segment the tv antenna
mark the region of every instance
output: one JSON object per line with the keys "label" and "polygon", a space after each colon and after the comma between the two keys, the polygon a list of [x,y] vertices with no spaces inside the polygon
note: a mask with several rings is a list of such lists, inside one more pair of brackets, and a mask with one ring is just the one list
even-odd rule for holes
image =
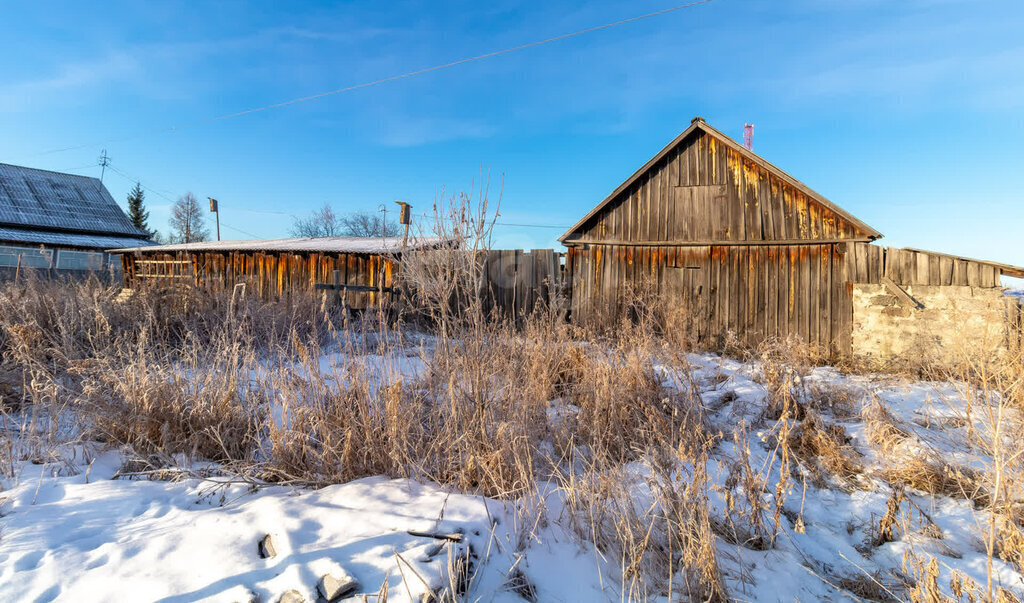
{"label": "tv antenna", "polygon": [[99,158],[98,159],[98,164],[102,167],[101,172],[101,177],[100,179],[102,184],[105,173],[105,168],[110,164],[110,158],[107,154],[106,149],[103,149]]}

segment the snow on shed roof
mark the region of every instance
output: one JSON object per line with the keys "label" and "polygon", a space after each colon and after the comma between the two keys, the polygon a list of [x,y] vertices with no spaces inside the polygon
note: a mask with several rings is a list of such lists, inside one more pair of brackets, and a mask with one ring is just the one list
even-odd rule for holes
{"label": "snow on shed roof", "polygon": [[0,241],[56,247],[74,247],[100,250],[123,247],[130,247],[137,248],[142,245],[151,245],[154,243],[138,238],[125,236],[84,233],[70,233],[49,231],[27,228],[11,228],[0,225]]}
{"label": "snow on shed roof", "polygon": [[55,172],[0,163],[0,225],[25,229],[110,235],[122,235],[129,237],[145,238],[148,234],[135,227],[98,179],[84,176]]}
{"label": "snow on shed roof", "polygon": [[[402,237],[306,237],[300,238],[218,241],[149,246],[123,249],[110,249],[111,253],[139,252],[153,252],[172,253],[182,251],[264,251],[379,254],[398,252],[402,250],[403,242]],[[410,237],[407,242],[407,249],[414,249],[435,246],[453,242],[454,239],[438,237]]]}

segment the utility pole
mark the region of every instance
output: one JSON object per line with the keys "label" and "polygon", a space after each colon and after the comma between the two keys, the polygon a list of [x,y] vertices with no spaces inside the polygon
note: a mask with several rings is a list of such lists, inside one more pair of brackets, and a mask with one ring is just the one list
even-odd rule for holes
{"label": "utility pole", "polygon": [[98,164],[102,167],[101,172],[101,177],[100,179],[102,184],[105,173],[105,169],[110,162],[110,159],[108,155],[106,149],[102,149],[101,155],[98,159]]}
{"label": "utility pole", "polygon": [[218,201],[212,197],[208,197],[210,204],[210,212],[214,213],[216,218],[216,231],[217,241],[220,241],[219,222],[219,214]]}

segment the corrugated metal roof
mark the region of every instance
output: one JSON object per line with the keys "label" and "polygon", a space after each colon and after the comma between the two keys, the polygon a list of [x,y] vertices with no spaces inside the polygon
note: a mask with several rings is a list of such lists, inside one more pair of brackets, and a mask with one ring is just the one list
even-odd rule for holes
{"label": "corrugated metal roof", "polygon": [[130,237],[146,237],[145,233],[135,227],[98,179],[84,176],[49,171],[5,164],[0,164],[0,225],[111,235],[126,235]]}
{"label": "corrugated metal roof", "polygon": [[[123,249],[110,249],[112,253],[134,252],[135,251],[172,253],[182,251],[287,251],[302,252],[382,254],[402,251],[402,237],[327,237],[311,238],[298,238],[228,241],[215,241],[195,243],[162,245]],[[407,244],[408,250],[439,245],[455,240],[438,237],[409,237]]]}
{"label": "corrugated metal roof", "polygon": [[132,247],[137,248],[141,245],[152,245],[153,243],[137,238],[123,236],[82,233],[67,233],[0,226],[0,241],[33,244],[39,244],[58,247],[76,247],[103,250],[119,247]]}

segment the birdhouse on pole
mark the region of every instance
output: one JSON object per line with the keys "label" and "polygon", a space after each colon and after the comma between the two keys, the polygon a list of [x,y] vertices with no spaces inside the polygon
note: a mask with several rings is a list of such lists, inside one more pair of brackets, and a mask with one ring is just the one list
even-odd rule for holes
{"label": "birdhouse on pole", "polygon": [[399,223],[405,225],[411,224],[411,205],[405,202],[401,201],[394,201],[401,206],[400,207]]}
{"label": "birdhouse on pole", "polygon": [[402,247],[404,253],[407,243],[409,229],[411,222],[411,205],[402,201],[394,201],[400,205],[400,211],[399,220],[400,224],[404,225],[404,231]]}

